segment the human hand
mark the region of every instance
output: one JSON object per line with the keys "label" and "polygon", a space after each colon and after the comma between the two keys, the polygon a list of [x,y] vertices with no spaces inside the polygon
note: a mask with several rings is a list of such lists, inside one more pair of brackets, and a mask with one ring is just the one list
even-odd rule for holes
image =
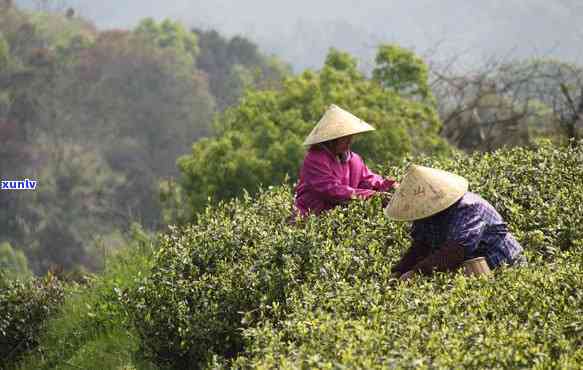
{"label": "human hand", "polygon": [[394,271],[396,272],[391,273],[390,278],[393,279],[398,279],[400,277],[401,273],[398,271]]}
{"label": "human hand", "polygon": [[398,188],[400,184],[397,182],[395,178],[388,176],[387,175],[384,179],[385,184],[388,184],[388,189],[387,187],[386,191],[394,190]]}
{"label": "human hand", "polygon": [[415,272],[416,271],[410,270],[401,275],[399,279],[402,281],[406,281],[411,279],[414,276]]}
{"label": "human hand", "polygon": [[382,207],[385,208],[386,208],[389,203],[391,199],[391,194],[387,192],[380,192],[380,191],[375,194],[376,196],[381,198]]}

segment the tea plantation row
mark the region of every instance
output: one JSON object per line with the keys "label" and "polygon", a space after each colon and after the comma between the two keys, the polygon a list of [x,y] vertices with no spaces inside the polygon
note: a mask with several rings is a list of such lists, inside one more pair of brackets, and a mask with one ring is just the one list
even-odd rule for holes
{"label": "tea plantation row", "polygon": [[[376,368],[450,368],[454,367],[491,368],[576,368],[583,359],[583,146],[558,148],[546,143],[534,149],[521,149],[445,159],[421,158],[414,162],[459,173],[470,181],[470,189],[488,199],[504,216],[517,239],[523,244],[530,262],[526,268],[498,270],[492,279],[468,278],[458,273],[417,279],[404,283],[390,278],[390,268],[409,245],[408,224],[389,221],[383,217],[380,199],[354,202],[318,218],[312,217],[295,225],[288,225],[292,190],[287,186],[266,190],[256,198],[246,197],[208,209],[194,224],[161,237],[150,274],[125,291],[119,298],[141,340],[142,349],[160,366],[178,368],[230,367],[253,368],[338,368],[349,367]],[[384,168],[382,172],[401,178],[406,162]]]}

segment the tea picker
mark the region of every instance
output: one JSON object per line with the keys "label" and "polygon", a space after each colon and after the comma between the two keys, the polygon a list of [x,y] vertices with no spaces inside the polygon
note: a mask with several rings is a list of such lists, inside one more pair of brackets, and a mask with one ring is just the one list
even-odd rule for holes
{"label": "tea picker", "polygon": [[310,214],[319,214],[354,199],[368,199],[374,196],[379,196],[399,186],[394,179],[383,177],[369,170],[360,156],[351,150],[351,144],[353,136],[362,133],[375,130],[372,126],[350,113],[335,105],[331,105],[305,140],[304,145],[309,147],[300,170],[299,181],[294,191],[294,197],[293,218]]}
{"label": "tea picker", "polygon": [[400,221],[413,221],[411,232],[412,245],[392,269],[394,276],[406,280],[415,274],[429,275],[435,272],[453,271],[463,267],[466,274],[486,273],[504,264],[512,266],[523,264],[525,260],[522,247],[512,235],[503,219],[490,203],[478,195],[468,191],[468,182],[465,178],[449,172],[412,164],[407,171],[401,183],[384,212],[389,219]]}

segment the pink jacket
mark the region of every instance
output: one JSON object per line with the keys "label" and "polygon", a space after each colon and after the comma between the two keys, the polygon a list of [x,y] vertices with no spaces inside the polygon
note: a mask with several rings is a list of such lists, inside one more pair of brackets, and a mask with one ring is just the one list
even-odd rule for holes
{"label": "pink jacket", "polygon": [[294,204],[296,212],[303,216],[309,213],[318,214],[350,199],[359,198],[367,199],[379,191],[388,191],[396,181],[386,179],[370,171],[358,154],[352,152],[348,152],[348,160],[342,164],[337,157],[328,150],[320,147],[312,147],[307,153],[300,171],[299,182],[295,189],[295,200]]}

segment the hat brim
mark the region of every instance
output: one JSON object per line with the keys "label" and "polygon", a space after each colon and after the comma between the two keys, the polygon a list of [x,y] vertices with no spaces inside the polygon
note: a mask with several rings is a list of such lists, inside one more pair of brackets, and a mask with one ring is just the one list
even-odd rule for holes
{"label": "hat brim", "polygon": [[448,208],[460,199],[468,190],[468,181],[464,178],[455,174],[441,170],[420,166],[413,165],[410,168],[399,187],[384,211],[385,216],[392,220],[399,221],[413,221],[429,217],[442,211]]}

